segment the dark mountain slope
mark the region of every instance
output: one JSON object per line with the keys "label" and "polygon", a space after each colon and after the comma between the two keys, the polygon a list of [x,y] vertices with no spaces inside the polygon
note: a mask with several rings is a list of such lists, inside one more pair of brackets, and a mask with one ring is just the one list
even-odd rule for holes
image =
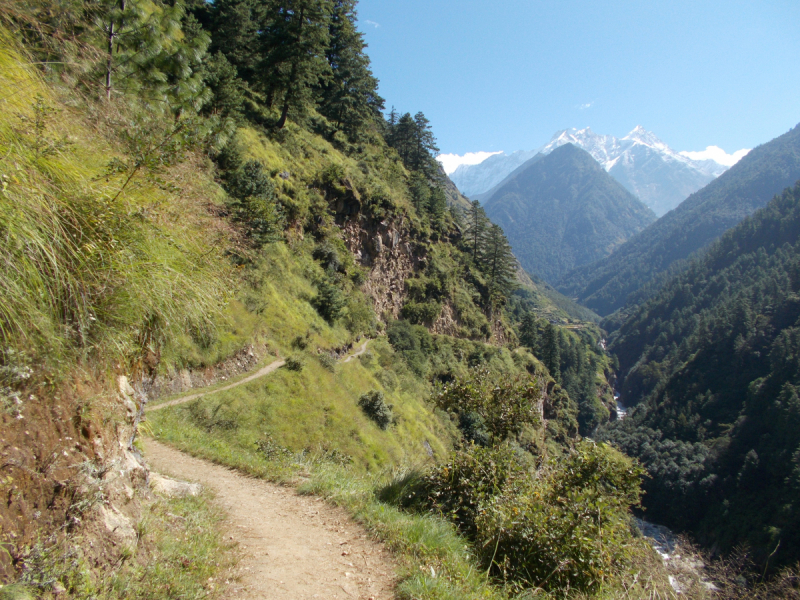
{"label": "dark mountain slope", "polygon": [[796,127],[785,134],[753,150],[738,163],[704,188],[691,196],[675,209],[615,250],[611,256],[596,263],[577,268],[560,282],[559,289],[568,296],[575,298],[601,315],[607,315],[623,306],[627,302],[639,303],[651,293],[654,286],[637,295],[638,290],[670,269],[681,269],[680,262],[709,244],[724,232],[767,203],[773,196],[800,179],[800,127]]}
{"label": "dark mountain slope", "polygon": [[602,167],[586,152],[568,143],[544,157],[537,156],[517,170],[493,195],[485,205],[487,215],[504,230],[518,259],[526,270],[550,282],[556,282],[571,269],[605,257],[616,247],[656,218],[652,212],[604,171]]}
{"label": "dark mountain slope", "polygon": [[783,193],[725,235],[683,273],[671,280],[623,325],[611,348],[620,360],[623,402],[638,406],[629,419],[612,425],[604,434],[630,454],[641,459],[653,475],[645,501],[651,519],[694,532],[704,544],[729,549],[742,542],[752,546],[762,560],[780,544],[772,564],[800,559],[800,507],[795,503],[800,485],[800,185]]}

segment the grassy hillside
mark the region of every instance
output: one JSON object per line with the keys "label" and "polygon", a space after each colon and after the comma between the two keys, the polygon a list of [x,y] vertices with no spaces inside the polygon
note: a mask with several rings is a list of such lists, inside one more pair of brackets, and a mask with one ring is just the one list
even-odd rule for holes
{"label": "grassy hillside", "polygon": [[721,176],[688,198],[675,209],[615,250],[608,258],[576,269],[559,283],[559,290],[605,317],[627,304],[637,305],[650,297],[669,276],[685,268],[685,260],[708,245],[757,209],[765,206],[773,196],[800,179],[800,127],[796,127],[785,134],[756,148]]}
{"label": "grassy hillside", "polygon": [[521,167],[497,189],[485,204],[487,215],[504,229],[515,253],[526,270],[553,284],[557,283],[568,271],[606,256],[615,248],[655,219],[653,213],[605,172],[587,152],[568,144],[541,158]]}

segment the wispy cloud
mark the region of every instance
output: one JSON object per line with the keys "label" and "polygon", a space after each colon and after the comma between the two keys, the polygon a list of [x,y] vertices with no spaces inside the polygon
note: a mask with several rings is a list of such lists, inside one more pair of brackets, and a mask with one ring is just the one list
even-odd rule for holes
{"label": "wispy cloud", "polygon": [[595,102],[596,101],[592,101],[587,103],[578,105],[578,109],[581,110],[586,110],[592,108]]}
{"label": "wispy cloud", "polygon": [[693,160],[713,160],[720,164],[730,167],[737,163],[739,160],[749,153],[750,149],[742,149],[731,154],[729,154],[719,147],[715,146],[708,146],[704,151],[684,151],[679,153]]}
{"label": "wispy cloud", "polygon": [[463,155],[451,154],[443,154],[436,156],[437,160],[441,163],[445,171],[448,175],[452,174],[460,165],[474,165],[479,164],[491,156],[497,154],[502,154],[502,151],[492,152],[481,151],[467,153]]}
{"label": "wispy cloud", "polygon": [[380,24],[374,21],[370,20],[365,20],[364,23],[368,25],[370,25],[376,28],[380,27]]}

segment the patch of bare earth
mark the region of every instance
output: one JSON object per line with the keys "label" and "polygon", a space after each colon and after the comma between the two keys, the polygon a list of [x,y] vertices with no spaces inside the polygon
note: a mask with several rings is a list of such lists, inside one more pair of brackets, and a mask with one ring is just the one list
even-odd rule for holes
{"label": "patch of bare earth", "polygon": [[334,507],[317,498],[299,495],[292,489],[245,476],[236,471],[191,457],[148,438],[146,442],[146,457],[153,470],[182,479],[195,481],[212,490],[229,516],[229,535],[240,544],[243,558],[239,565],[240,577],[228,590],[225,597],[241,600],[295,600],[339,598],[386,600],[393,598],[395,566],[388,551],[375,541],[341,509]]}

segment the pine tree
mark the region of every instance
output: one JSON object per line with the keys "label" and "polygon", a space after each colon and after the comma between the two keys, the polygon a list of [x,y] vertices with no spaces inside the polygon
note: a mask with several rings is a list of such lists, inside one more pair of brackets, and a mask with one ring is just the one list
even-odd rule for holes
{"label": "pine tree", "polygon": [[268,6],[265,2],[257,0],[216,0],[211,4],[204,3],[204,8],[210,6],[209,26],[214,39],[210,51],[222,53],[230,64],[235,67],[237,76],[252,86],[257,80],[263,58],[263,50],[261,37],[266,20]]}
{"label": "pine tree", "polygon": [[331,71],[331,77],[322,88],[322,100],[320,112],[332,121],[337,130],[343,130],[352,140],[367,123],[376,121],[384,107],[384,101],[377,93],[378,81],[371,72],[369,58],[364,52],[366,45],[363,40],[363,36],[356,28],[356,0],[334,0],[329,32],[330,42],[326,55]]}
{"label": "pine tree", "polygon": [[561,373],[560,366],[561,362],[559,338],[559,333],[553,324],[548,323],[545,329],[543,343],[541,359],[544,363],[551,375],[557,382],[561,382]]}
{"label": "pine tree", "polygon": [[494,224],[489,227],[486,238],[482,269],[486,276],[489,289],[490,305],[498,306],[505,302],[508,295],[515,287],[516,271],[516,261],[502,228],[498,225]]}
{"label": "pine tree", "polygon": [[533,351],[537,348],[538,340],[538,329],[535,316],[528,311],[523,318],[520,327],[520,343]]}
{"label": "pine tree", "polygon": [[168,106],[177,114],[190,107],[196,111],[207,99],[208,95],[199,72],[201,63],[211,40],[193,18],[187,17],[183,3],[178,1],[168,4],[163,2],[139,0],[103,0],[98,4],[97,23],[102,30],[105,41],[104,79],[106,98],[111,101],[114,91],[135,93],[141,98],[151,101],[154,106]]}
{"label": "pine tree", "polygon": [[409,161],[411,169],[422,172],[431,179],[435,179],[438,174],[438,170],[434,156],[439,150],[429,121],[422,112],[418,112],[414,117],[413,142],[411,148],[411,153]]}
{"label": "pine tree", "polygon": [[298,115],[305,115],[312,106],[317,106],[313,91],[330,76],[330,67],[325,56],[330,42],[330,16],[333,8],[330,0],[286,0],[270,10],[263,32],[263,61],[260,67],[262,89],[266,92],[268,105],[276,104],[281,114],[276,124],[277,129],[283,128],[291,110]]}
{"label": "pine tree", "polygon": [[471,203],[464,216],[465,226],[464,238],[465,238],[469,253],[475,263],[478,263],[482,255],[485,245],[485,240],[488,228],[489,220],[479,202],[476,200]]}

